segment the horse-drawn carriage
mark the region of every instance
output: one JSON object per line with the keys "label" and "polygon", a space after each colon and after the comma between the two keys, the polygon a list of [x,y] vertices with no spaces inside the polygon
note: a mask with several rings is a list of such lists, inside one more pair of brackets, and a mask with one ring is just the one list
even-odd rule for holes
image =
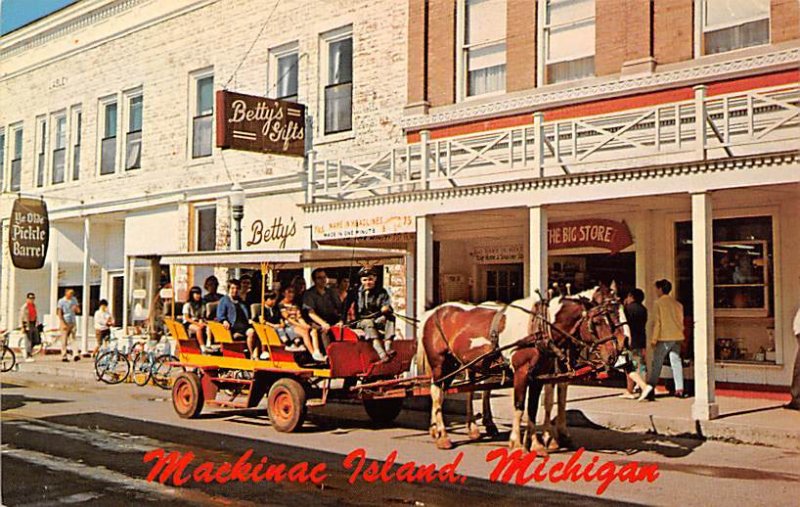
{"label": "horse-drawn carriage", "polygon": [[[359,338],[355,330],[346,325],[332,326],[331,341],[327,348],[328,361],[323,363],[313,360],[307,351],[289,351],[272,327],[256,322],[252,326],[260,343],[268,358],[249,357],[246,342],[234,340],[229,330],[221,324],[211,320],[207,322],[208,330],[218,348],[214,353],[205,352],[174,316],[164,318],[164,325],[177,343],[179,362],[172,366],[182,371],[174,380],[172,392],[173,407],[179,416],[190,419],[199,415],[205,405],[228,408],[252,408],[258,406],[266,395],[268,412],[272,425],[279,431],[292,432],[303,424],[307,407],[320,406],[333,399],[360,399],[368,415],[377,422],[388,423],[395,419],[401,410],[403,398],[399,393],[361,389],[361,386],[400,378],[407,375],[416,352],[416,341],[400,339],[394,341],[394,356],[387,362],[381,362],[371,344]],[[329,267],[348,266],[356,262],[369,265],[402,262],[405,252],[393,250],[363,249],[348,250],[334,249],[296,251],[244,252],[213,252],[166,255],[161,258],[161,264],[172,266],[184,265],[238,268],[253,267],[262,270],[262,295],[275,270],[322,266]]]}
{"label": "horse-drawn carriage", "polygon": [[[450,448],[442,416],[443,397],[450,393],[467,393],[467,423],[471,439],[481,436],[472,414],[472,393],[513,387],[515,415],[510,444],[521,445],[521,420],[528,394],[529,440],[537,450],[545,450],[535,439],[536,406],[542,386],[557,384],[565,386],[570,380],[612,368],[624,343],[624,318],[618,298],[609,288],[597,288],[575,297],[558,297],[551,300],[535,296],[509,304],[487,303],[480,305],[446,303],[426,313],[416,326],[417,339],[394,340],[395,355],[389,362],[381,362],[372,346],[359,338],[350,326],[332,326],[333,341],[327,346],[328,362],[319,364],[306,353],[288,352],[273,328],[254,322],[254,330],[269,359],[248,356],[245,343],[234,341],[225,326],[209,321],[209,330],[219,346],[218,354],[205,354],[175,318],[165,318],[166,327],[178,343],[179,371],[172,389],[173,407],[179,416],[190,419],[199,415],[205,405],[232,408],[252,408],[258,406],[266,395],[269,418],[276,431],[291,432],[302,426],[308,408],[343,399],[361,400],[368,415],[376,422],[388,424],[399,415],[405,397],[432,396],[431,433],[439,448]],[[273,270],[315,266],[324,267],[401,262],[407,253],[395,250],[361,249],[322,249],[314,250],[269,252],[211,252],[165,255],[162,264],[261,268],[263,289]],[[411,368],[420,342],[424,348],[431,375],[411,376]],[[483,422],[488,434],[496,433],[488,395],[483,395]],[[564,434],[566,422],[564,415],[566,388],[559,390],[559,428]],[[551,389],[546,394],[545,433],[550,432],[549,408],[553,404]]]}

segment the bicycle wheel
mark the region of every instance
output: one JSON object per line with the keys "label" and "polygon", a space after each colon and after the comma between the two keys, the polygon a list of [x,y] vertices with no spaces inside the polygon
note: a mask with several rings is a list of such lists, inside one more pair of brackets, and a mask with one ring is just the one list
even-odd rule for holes
{"label": "bicycle wheel", "polygon": [[170,364],[180,362],[176,356],[168,354],[162,354],[155,359],[151,369],[153,382],[159,387],[166,390],[171,389],[177,376],[185,371],[184,366]]}
{"label": "bicycle wheel", "polygon": [[126,356],[117,350],[111,350],[100,355],[95,363],[96,375],[98,379],[108,384],[117,384],[125,380],[130,372],[130,364]]}
{"label": "bicycle wheel", "polygon": [[0,371],[7,372],[13,369],[16,364],[16,358],[13,350],[7,346],[3,345],[2,353],[2,357],[0,360]]}
{"label": "bicycle wheel", "polygon": [[131,362],[132,374],[134,383],[140,386],[143,386],[147,384],[151,377],[153,365],[150,360],[149,354],[142,350],[140,350],[135,353]]}

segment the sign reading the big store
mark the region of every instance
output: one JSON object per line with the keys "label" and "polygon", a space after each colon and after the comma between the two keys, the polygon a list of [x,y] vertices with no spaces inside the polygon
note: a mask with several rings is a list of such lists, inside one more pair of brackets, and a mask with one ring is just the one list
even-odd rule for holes
{"label": "sign reading the big store", "polygon": [[616,253],[633,244],[631,233],[626,223],[603,219],[591,219],[551,223],[548,227],[548,249],[553,250],[586,247],[594,247],[606,249]]}
{"label": "sign reading the big store", "polygon": [[43,267],[45,260],[49,242],[49,218],[46,204],[43,200],[26,198],[18,198],[14,203],[10,219],[9,230],[9,249],[13,265],[20,269],[39,269]]}
{"label": "sign reading the big store", "polygon": [[296,156],[304,156],[305,140],[305,106],[296,103],[243,94],[223,90],[217,92],[216,98],[218,114],[216,128],[217,132],[217,146],[221,148]]}

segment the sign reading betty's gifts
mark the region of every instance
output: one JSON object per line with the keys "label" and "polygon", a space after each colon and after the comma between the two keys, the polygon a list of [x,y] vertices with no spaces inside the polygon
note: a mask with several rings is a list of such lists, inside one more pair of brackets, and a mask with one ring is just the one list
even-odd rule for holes
{"label": "sign reading betty's gifts", "polygon": [[13,265],[20,269],[40,269],[44,264],[49,242],[49,218],[46,204],[43,200],[26,198],[17,198],[13,205],[9,228],[9,249]]}
{"label": "sign reading betty's gifts", "polygon": [[216,99],[218,113],[216,126],[218,147],[249,151],[297,156],[304,156],[305,138],[305,106],[290,102],[243,94],[223,90],[217,92]]}
{"label": "sign reading betty's gifts", "polygon": [[411,233],[415,232],[415,222],[413,217],[408,215],[388,215],[363,218],[355,218],[337,220],[315,225],[313,229],[313,238],[317,241],[345,238],[368,237],[396,234]]}
{"label": "sign reading betty's gifts", "polygon": [[616,253],[633,244],[631,234],[626,223],[603,219],[591,219],[550,223],[548,227],[548,249],[553,250],[586,247],[596,247],[610,250],[612,253]]}

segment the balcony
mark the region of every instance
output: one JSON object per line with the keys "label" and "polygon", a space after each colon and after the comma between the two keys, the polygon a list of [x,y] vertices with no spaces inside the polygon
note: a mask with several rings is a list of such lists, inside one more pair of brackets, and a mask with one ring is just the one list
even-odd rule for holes
{"label": "balcony", "polygon": [[600,115],[547,121],[542,113],[534,113],[531,125],[475,133],[432,140],[427,132],[422,132],[420,142],[395,147],[380,153],[349,159],[317,159],[313,151],[309,157],[308,202],[327,202],[403,192],[421,191],[472,185],[577,174],[781,151],[800,138],[800,86],[793,84],[764,89],[707,97],[705,87],[696,87],[694,99]]}

